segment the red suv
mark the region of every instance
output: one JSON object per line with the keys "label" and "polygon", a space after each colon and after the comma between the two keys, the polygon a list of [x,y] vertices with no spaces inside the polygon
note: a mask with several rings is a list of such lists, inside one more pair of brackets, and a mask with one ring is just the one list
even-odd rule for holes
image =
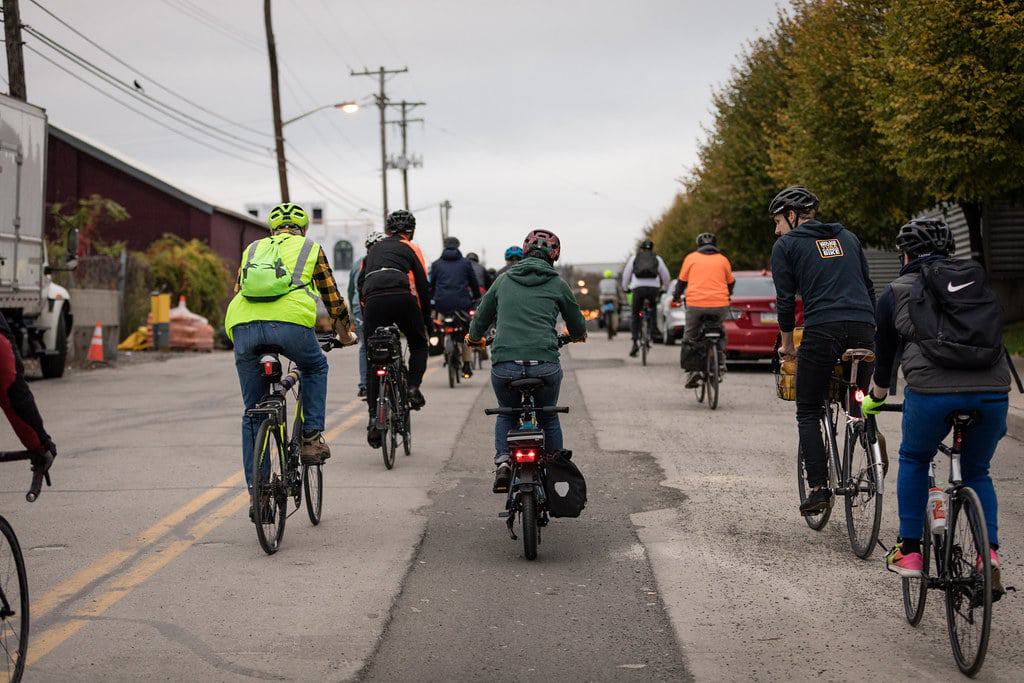
{"label": "red suv", "polygon": [[[770,271],[734,271],[736,282],[731,299],[731,315],[724,323],[727,334],[726,353],[729,359],[755,359],[772,358],[779,329],[776,307],[776,293]],[[803,325],[802,301],[796,300],[796,325]]]}

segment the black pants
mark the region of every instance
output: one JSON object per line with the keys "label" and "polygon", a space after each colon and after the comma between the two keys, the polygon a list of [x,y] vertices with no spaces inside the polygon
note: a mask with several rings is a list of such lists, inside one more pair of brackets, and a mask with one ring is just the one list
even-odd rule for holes
{"label": "black pants", "polygon": [[[426,370],[428,355],[428,344],[426,327],[423,313],[414,297],[409,294],[383,294],[366,300],[363,310],[364,335],[368,338],[373,335],[377,328],[395,324],[406,338],[409,350],[409,387],[418,387],[421,383]],[[368,411],[371,416],[375,415],[379,384],[375,377],[368,377],[367,394]],[[365,343],[363,347],[365,354]]]}
{"label": "black pants", "polygon": [[[874,326],[868,323],[856,322],[830,322],[805,328],[797,356],[796,394],[796,418],[798,426],[800,450],[802,454],[808,482],[813,487],[827,485],[826,451],[820,423],[834,367],[845,350],[852,348],[862,348],[873,349],[874,335]],[[867,388],[873,367],[871,363],[859,363],[857,382],[863,388]]]}
{"label": "black pants", "polygon": [[[632,339],[635,343],[639,338],[641,329],[641,315],[647,302],[650,302],[652,311],[656,310],[658,303],[659,296],[661,291],[659,287],[637,287],[632,290],[633,294],[632,301],[632,322],[631,327]],[[652,313],[654,320],[652,329],[656,329],[656,325],[657,315]]]}

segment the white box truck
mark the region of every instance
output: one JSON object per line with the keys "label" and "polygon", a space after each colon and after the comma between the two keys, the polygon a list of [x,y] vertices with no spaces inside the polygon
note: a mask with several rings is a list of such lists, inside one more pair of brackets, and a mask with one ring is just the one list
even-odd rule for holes
{"label": "white box truck", "polygon": [[[45,191],[47,148],[47,118],[43,109],[0,94],[0,310],[14,329],[23,358],[38,358],[44,377],[61,377],[66,366],[68,342],[73,320],[68,290],[53,283],[50,276],[52,270],[47,259],[45,236]],[[78,235],[69,235],[68,266],[73,268]]]}

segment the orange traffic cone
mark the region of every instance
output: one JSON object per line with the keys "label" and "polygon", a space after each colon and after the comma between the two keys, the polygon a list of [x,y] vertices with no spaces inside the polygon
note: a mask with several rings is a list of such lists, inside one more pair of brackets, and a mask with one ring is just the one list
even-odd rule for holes
{"label": "orange traffic cone", "polygon": [[98,320],[95,326],[87,356],[89,362],[105,363],[103,339],[102,323]]}

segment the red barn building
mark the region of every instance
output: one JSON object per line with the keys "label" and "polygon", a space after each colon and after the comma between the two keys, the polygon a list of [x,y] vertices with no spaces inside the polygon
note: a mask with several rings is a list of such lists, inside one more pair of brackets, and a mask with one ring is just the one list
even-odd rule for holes
{"label": "red barn building", "polygon": [[124,241],[132,250],[143,250],[166,233],[173,233],[185,239],[198,239],[208,243],[232,271],[237,268],[245,245],[267,234],[265,225],[252,217],[217,206],[187,193],[130,164],[112,153],[50,124],[48,132],[46,203],[74,203],[93,194],[116,201],[126,209],[130,216],[126,221],[103,224],[99,236],[105,242]]}

